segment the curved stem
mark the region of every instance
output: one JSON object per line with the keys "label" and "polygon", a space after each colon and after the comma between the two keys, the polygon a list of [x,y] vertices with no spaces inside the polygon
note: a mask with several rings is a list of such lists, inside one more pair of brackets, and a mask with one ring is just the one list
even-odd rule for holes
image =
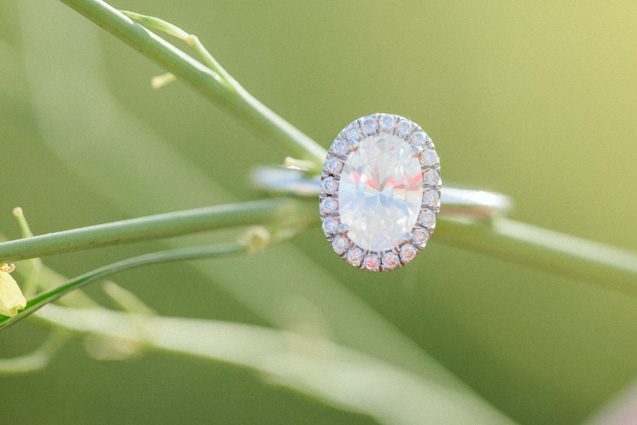
{"label": "curved stem", "polygon": [[148,30],[102,0],[60,0],[64,3],[94,22],[192,86],[197,90],[264,138],[280,145],[290,154],[312,161],[315,166],[315,170],[319,170],[325,155],[325,149],[264,105],[233,80],[233,85],[227,85],[218,74],[160,37]]}
{"label": "curved stem", "polygon": [[387,425],[463,424],[482,425],[514,425],[514,421],[498,411],[467,388],[459,388],[422,377],[395,365],[328,340],[320,335],[299,333],[250,325],[198,319],[155,317],[148,324],[149,332],[140,332],[131,314],[99,310],[84,310],[51,306],[36,316],[47,324],[84,335],[98,335],[110,338],[122,338],[139,343],[146,349],[187,356],[207,361],[217,361],[259,372],[271,382],[309,396],[329,405],[370,417],[377,423]]}
{"label": "curved stem", "polygon": [[539,269],[558,273],[567,277],[581,279],[612,290],[617,290],[633,297],[637,297],[637,254],[604,244],[549,230],[504,218],[497,218],[486,221],[465,221],[449,219],[440,219],[434,240],[495,257],[503,260]]}
{"label": "curved stem", "polygon": [[198,259],[215,257],[246,252],[248,248],[243,244],[236,242],[228,244],[170,250],[147,254],[127,259],[98,268],[74,278],[62,285],[41,294],[28,301],[27,306],[14,317],[0,316],[0,330],[5,328],[30,315],[45,305],[54,302],[64,295],[81,288],[93,282],[98,281],[122,271],[143,266],[163,263]]}
{"label": "curved stem", "polygon": [[313,204],[297,200],[281,198],[209,207],[149,216],[80,228],[0,243],[0,259],[5,262],[16,261],[56,254],[139,241],[166,238],[232,226],[270,223],[303,224],[317,220],[316,208]]}

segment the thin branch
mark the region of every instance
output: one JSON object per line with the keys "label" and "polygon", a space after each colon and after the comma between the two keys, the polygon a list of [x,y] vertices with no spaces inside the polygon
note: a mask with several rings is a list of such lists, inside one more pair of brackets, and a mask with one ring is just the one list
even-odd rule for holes
{"label": "thin branch", "polygon": [[[441,216],[434,240],[504,260],[588,281],[605,288],[620,291],[631,296],[637,296],[637,255],[625,250],[503,218],[484,220],[460,221]],[[163,214],[92,226],[0,243],[0,259],[6,262],[144,240],[158,239],[238,225],[291,222],[295,221],[301,225],[312,224],[319,219],[313,202],[283,198],[234,204]]]}
{"label": "thin branch", "polygon": [[150,332],[141,333],[131,323],[131,315],[101,310],[82,310],[51,306],[36,316],[54,326],[75,332],[132,340],[141,344],[146,348],[249,368],[261,374],[266,380],[310,396],[332,406],[372,417],[379,423],[389,425],[462,424],[485,425],[514,425],[513,421],[482,400],[466,388],[455,388],[420,377],[401,368],[363,353],[349,349],[319,336],[307,335],[255,326],[196,319],[155,317],[149,322]]}
{"label": "thin branch", "polygon": [[43,293],[29,300],[26,307],[14,317],[0,316],[0,331],[27,317],[42,307],[58,300],[63,296],[94,282],[123,271],[144,266],[172,262],[218,257],[246,252],[249,248],[240,242],[221,244],[203,247],[185,248],[152,253],[130,258],[95,269],[74,278],[64,284]]}
{"label": "thin branch", "polygon": [[149,216],[80,228],[0,243],[0,259],[5,262],[9,262],[100,247],[178,236],[233,226],[271,223],[302,224],[317,220],[316,206],[311,203],[287,198],[275,198],[264,200],[216,206]]}
{"label": "thin branch", "polygon": [[207,66],[218,75],[227,83],[232,87],[240,85],[221,65],[200,41],[197,35],[191,34],[175,25],[159,18],[144,15],[130,11],[122,10],[121,12],[128,17],[150,29],[160,31],[183,41],[194,48],[197,52],[206,66]]}
{"label": "thin branch", "polygon": [[560,274],[567,277],[584,280],[607,289],[616,290],[633,297],[637,297],[637,254],[611,246],[499,217],[490,221],[464,221],[440,218],[434,240],[511,262]]}
{"label": "thin branch", "polygon": [[60,0],[64,3],[139,51],[179,78],[183,80],[265,139],[281,146],[285,152],[313,162],[315,171],[319,170],[325,155],[325,149],[264,105],[237,83],[232,85],[225,84],[225,79],[216,72],[193,58],[125,15],[102,0]]}

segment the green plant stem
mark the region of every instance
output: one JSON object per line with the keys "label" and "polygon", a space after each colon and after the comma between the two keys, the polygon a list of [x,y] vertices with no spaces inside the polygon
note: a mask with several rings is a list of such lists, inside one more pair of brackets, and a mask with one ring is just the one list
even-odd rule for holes
{"label": "green plant stem", "polygon": [[[499,218],[489,221],[460,221],[441,216],[434,238],[434,242],[440,242],[542,270],[558,273],[567,277],[581,279],[609,289],[617,290],[632,296],[637,296],[637,255],[614,247],[503,218]],[[236,225],[279,223],[307,225],[318,221],[318,213],[313,202],[289,199],[272,199],[267,200],[175,212],[92,226],[0,243],[0,259],[6,262],[144,240],[158,239]]]}
{"label": "green plant stem", "polygon": [[194,34],[190,34],[182,29],[173,24],[158,18],[139,14],[131,11],[121,10],[120,12],[135,21],[153,30],[158,30],[181,40],[192,46],[197,52],[206,66],[217,74],[226,82],[232,86],[238,86],[239,84],[221,65]]}
{"label": "green plant stem", "polygon": [[94,22],[183,80],[250,128],[263,138],[283,147],[286,154],[292,154],[303,159],[311,160],[315,165],[315,171],[319,170],[325,155],[325,150],[315,142],[260,102],[235,81],[230,85],[224,84],[224,80],[215,72],[152,32],[148,30],[102,0],[60,0],[65,4]]}
{"label": "green plant stem", "polygon": [[[134,342],[141,349],[150,349],[251,368],[266,375],[269,380],[309,395],[336,407],[370,415],[382,423],[390,425],[437,423],[507,424],[512,425],[511,421],[464,386],[454,384],[452,379],[437,380],[438,372],[422,376],[367,354],[347,348],[325,339],[324,335],[313,330],[303,333],[307,326],[291,326],[296,332],[281,331],[267,328],[205,320],[161,317],[144,311],[137,313],[117,313],[96,305],[82,308],[66,308],[48,304],[64,295],[77,294],[80,288],[104,277],[106,273],[114,273],[142,265],[216,256],[243,252],[249,247],[230,244],[204,248],[189,248],[147,255],[113,264],[83,275],[29,303],[29,311],[20,313],[21,319],[47,303],[49,308],[36,312],[34,317],[39,322],[51,326],[55,332],[70,332],[109,339],[115,344],[119,341]],[[0,373],[25,373],[46,366],[53,353],[49,346],[44,349],[49,351],[45,359],[38,353],[4,361],[0,360]],[[285,229],[274,234],[270,242],[276,242],[290,237],[297,233]],[[45,267],[43,271],[46,276],[58,274]],[[15,323],[15,319],[6,319],[0,327]],[[372,384],[361,387],[358,382],[368,382],[372,376]],[[301,315],[300,323],[310,320]]]}
{"label": "green plant stem", "polygon": [[511,262],[543,270],[557,273],[567,277],[584,280],[605,288],[619,291],[633,297],[637,297],[637,254],[603,244],[504,218],[497,218],[490,221],[463,221],[441,218],[434,236],[434,240]]}
{"label": "green plant stem", "polygon": [[0,259],[4,262],[16,261],[56,254],[139,241],[165,238],[206,231],[233,226],[259,224],[277,223],[289,225],[297,224],[301,225],[318,220],[315,203],[283,198],[274,198],[265,200],[209,207],[149,216],[80,228],[0,243]]}
{"label": "green plant stem", "polygon": [[22,310],[14,317],[0,316],[0,330],[12,325],[30,315],[45,305],[56,301],[63,296],[96,281],[101,280],[122,271],[148,265],[216,257],[246,252],[248,248],[244,244],[237,242],[210,246],[186,248],[157,252],[130,258],[95,269],[76,277],[57,287],[42,293],[28,301],[26,308]]}
{"label": "green plant stem", "polygon": [[385,425],[466,424],[479,425],[514,425],[513,421],[467,389],[443,385],[361,352],[350,349],[326,339],[322,335],[298,333],[250,325],[230,323],[218,321],[155,316],[148,322],[148,332],[140,332],[134,315],[103,310],[66,308],[53,305],[37,314],[37,318],[54,327],[77,333],[137,342],[146,349],[244,367],[259,373],[266,381],[306,395],[332,406],[372,418],[374,422]]}

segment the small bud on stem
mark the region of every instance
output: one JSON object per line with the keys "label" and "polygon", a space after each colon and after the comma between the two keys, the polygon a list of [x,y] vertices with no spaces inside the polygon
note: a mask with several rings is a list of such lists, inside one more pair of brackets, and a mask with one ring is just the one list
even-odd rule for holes
{"label": "small bud on stem", "polygon": [[4,263],[0,263],[0,314],[6,316],[13,317],[21,310],[25,308],[27,302],[19,287],[16,282],[10,274],[15,270],[15,266]]}
{"label": "small bud on stem", "polygon": [[272,238],[270,232],[265,228],[261,226],[254,226],[247,229],[240,239],[239,242],[246,247],[249,253],[253,253],[263,249],[270,243]]}

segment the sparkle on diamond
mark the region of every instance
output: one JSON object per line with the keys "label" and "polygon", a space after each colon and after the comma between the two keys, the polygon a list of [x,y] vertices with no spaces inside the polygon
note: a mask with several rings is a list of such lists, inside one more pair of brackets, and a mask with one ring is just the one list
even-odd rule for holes
{"label": "sparkle on diamond", "polygon": [[342,170],[338,192],[341,222],[347,226],[349,238],[364,250],[381,251],[392,249],[405,240],[416,222],[421,206],[423,191],[422,174],[419,159],[413,156],[411,146],[397,135],[381,134],[367,137],[361,141],[357,150],[350,154]]}

